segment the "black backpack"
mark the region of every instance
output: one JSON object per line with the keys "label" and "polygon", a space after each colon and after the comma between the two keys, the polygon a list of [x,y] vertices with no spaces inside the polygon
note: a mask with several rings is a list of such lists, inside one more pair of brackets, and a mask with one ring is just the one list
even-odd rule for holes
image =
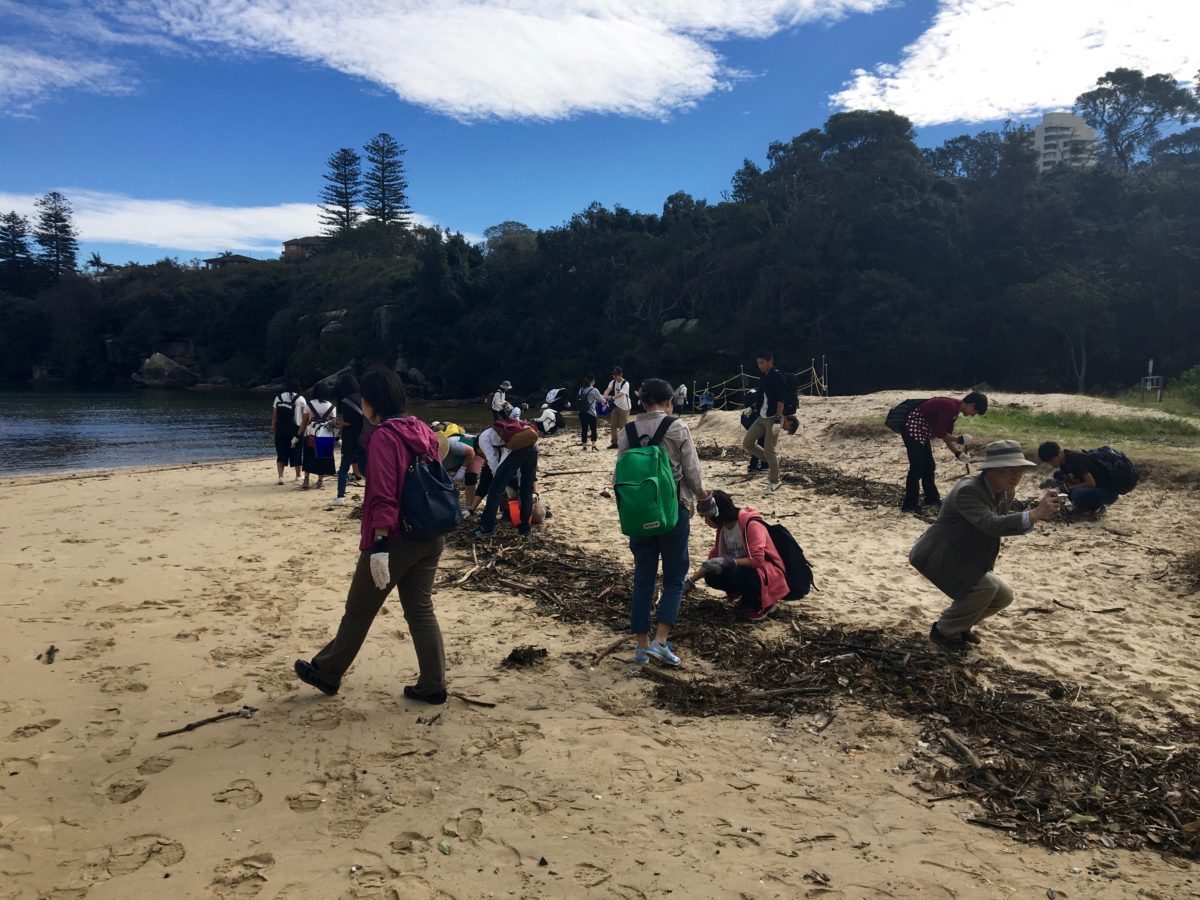
{"label": "black backpack", "polygon": [[589,414],[591,411],[591,404],[588,398],[591,388],[589,387],[580,387],[576,401],[576,411],[581,414]]}
{"label": "black backpack", "polygon": [[463,520],[457,490],[438,457],[421,454],[409,465],[400,497],[400,538],[407,541],[427,541],[455,530]]}
{"label": "black backpack", "polygon": [[906,400],[889,410],[884,421],[885,426],[890,430],[898,434],[903,434],[908,419],[912,411],[925,402],[926,398]]}
{"label": "black backpack", "polygon": [[1124,453],[1109,446],[1103,446],[1096,449],[1085,452],[1091,459],[1099,463],[1108,474],[1110,483],[1108,487],[1118,494],[1126,494],[1133,490],[1138,483],[1140,476],[1135,466]]}
{"label": "black backpack", "polygon": [[784,409],[784,415],[794,415],[798,411],[799,401],[799,388],[798,381],[794,373],[782,373],[785,384]]}
{"label": "black backpack", "polygon": [[786,579],[789,589],[788,593],[783,599],[787,601],[803,599],[815,586],[812,567],[800,546],[788,529],[782,524],[767,524],[760,516],[750,520],[760,522],[765,526],[777,552],[784,565]]}

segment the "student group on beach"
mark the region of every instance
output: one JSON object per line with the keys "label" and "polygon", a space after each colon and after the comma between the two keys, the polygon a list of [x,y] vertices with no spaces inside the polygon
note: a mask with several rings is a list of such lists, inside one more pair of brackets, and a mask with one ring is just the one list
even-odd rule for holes
{"label": "student group on beach", "polygon": [[[514,386],[505,379],[483,401],[491,423],[474,434],[455,422],[426,422],[407,413],[408,401],[400,376],[384,367],[315,386],[304,395],[294,382],[275,396],[271,412],[279,486],[289,479],[300,490],[323,490],[326,477],[337,481],[329,506],[345,506],[348,486],[362,486],[359,551],[342,618],[328,643],[310,658],[295,660],[295,673],[303,682],[329,695],[337,694],[384,602],[396,589],[417,656],[418,678],[402,689],[405,697],[432,704],[446,703],[448,679],[442,634],[434,608],[433,587],[447,536],[461,529],[477,541],[508,528],[520,538],[552,523],[551,507],[538,482],[540,440],[577,441],[580,453],[601,452],[598,436],[605,418],[614,466],[604,496],[612,496],[633,563],[629,619],[636,665],[683,666],[670,635],[685,615],[688,593],[707,588],[725,595],[732,617],[748,628],[770,616],[783,602],[804,600],[813,584],[813,572],[801,546],[807,538],[766,520],[747,498],[707,486],[686,413],[711,409],[712,398],[700,395],[689,406],[688,389],[651,376],[635,387],[616,366],[605,387],[589,374],[575,387],[550,389],[536,411],[510,402]],[[1024,476],[1036,465],[1015,440],[996,440],[983,445],[958,430],[959,422],[988,412],[987,394],[974,390],[961,397],[940,396],[910,399],[889,410],[885,423],[903,442],[908,461],[901,511],[936,517],[911,548],[907,561],[949,600],[928,632],[930,642],[955,657],[973,650],[987,638],[976,628],[1014,602],[1013,588],[994,570],[1003,538],[1025,535],[1052,517],[1094,521],[1138,484],[1138,470],[1122,451],[1109,447],[1073,451],[1048,438],[1036,448],[1036,457],[1054,470],[1037,501],[1022,504],[1015,496]],[[748,492],[764,495],[803,487],[782,480],[778,439],[801,428],[796,380],[777,368],[771,351],[755,356],[761,378],[745,395],[742,448],[748,458]],[[943,498],[936,483],[936,465],[943,446],[967,471]],[[694,516],[701,518],[713,536],[707,558],[693,566],[688,545]],[[876,560],[882,580],[890,562]]]}

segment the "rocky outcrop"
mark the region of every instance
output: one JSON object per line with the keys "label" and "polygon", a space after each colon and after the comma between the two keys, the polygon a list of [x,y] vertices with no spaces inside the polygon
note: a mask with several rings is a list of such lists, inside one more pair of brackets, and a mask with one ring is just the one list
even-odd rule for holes
{"label": "rocky outcrop", "polygon": [[199,375],[161,353],[156,352],[144,361],[139,371],[132,375],[133,382],[146,387],[169,389],[185,389],[195,386],[200,380]]}
{"label": "rocky outcrop", "polygon": [[339,370],[315,383],[304,396],[311,396],[315,390],[324,390],[328,392],[326,396],[333,396],[338,380],[345,374],[356,375],[353,364],[348,364]]}

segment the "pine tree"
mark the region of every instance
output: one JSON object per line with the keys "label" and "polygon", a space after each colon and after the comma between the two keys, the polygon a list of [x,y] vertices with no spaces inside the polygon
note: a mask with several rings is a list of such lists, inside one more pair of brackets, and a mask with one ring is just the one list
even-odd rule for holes
{"label": "pine tree", "polygon": [[351,148],[341,148],[327,159],[328,172],[322,177],[327,182],[320,193],[320,221],[328,235],[337,237],[348,233],[356,224],[361,215],[359,204],[363,188],[360,156]]}
{"label": "pine tree", "polygon": [[405,176],[403,159],[406,149],[387,133],[380,133],[363,147],[370,168],[365,177],[363,192],[365,214],[384,225],[397,223],[404,227],[409,225],[410,210],[407,195],[408,184]]}
{"label": "pine tree", "polygon": [[20,293],[33,266],[33,258],[29,244],[30,226],[28,219],[13,210],[0,218],[0,291],[9,290],[15,293]]}
{"label": "pine tree", "polygon": [[75,271],[78,251],[77,234],[74,226],[70,204],[63,195],[55,191],[47,194],[35,202],[38,213],[37,225],[33,235],[39,247],[38,260],[45,268],[52,279],[57,280],[65,273]]}

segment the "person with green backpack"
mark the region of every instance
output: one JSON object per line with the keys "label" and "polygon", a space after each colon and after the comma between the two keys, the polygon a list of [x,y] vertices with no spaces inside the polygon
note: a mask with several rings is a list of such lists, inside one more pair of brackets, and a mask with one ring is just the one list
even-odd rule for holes
{"label": "person with green backpack", "polygon": [[[635,662],[643,666],[653,659],[672,667],[682,663],[668,642],[671,629],[676,624],[689,568],[690,515],[696,498],[707,499],[711,494],[704,488],[699,460],[690,431],[680,419],[672,417],[673,390],[663,379],[651,378],[642,385],[640,396],[644,411],[617,434],[618,455],[613,481],[622,533],[628,536],[634,565],[631,605],[631,631],[636,636]],[[658,605],[654,638],[650,637],[651,613],[660,559],[662,563],[663,586]]]}

